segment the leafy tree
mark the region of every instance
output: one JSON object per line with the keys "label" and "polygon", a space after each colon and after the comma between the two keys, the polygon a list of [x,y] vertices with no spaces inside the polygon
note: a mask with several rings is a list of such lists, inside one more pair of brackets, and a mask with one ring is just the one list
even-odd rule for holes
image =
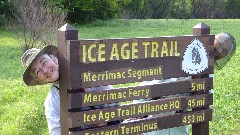
{"label": "leafy tree", "polygon": [[8,0],[0,0],[0,25],[2,25],[3,24],[5,19],[12,15],[11,13],[13,9],[12,7],[13,7],[12,3]]}
{"label": "leafy tree", "polygon": [[[193,18],[240,18],[240,0],[40,0],[46,2],[53,7],[52,12],[60,13],[59,12],[67,13],[67,18],[68,22],[75,23],[85,24],[97,20],[106,20],[115,18],[136,19],[145,19],[174,18],[186,18],[184,19]],[[10,0],[0,0],[0,21],[7,16],[11,16],[7,13],[13,9]],[[11,0],[12,2],[17,0]],[[26,1],[22,0],[20,1]]]}
{"label": "leafy tree", "polygon": [[55,0],[51,0],[55,2],[55,4],[61,8],[65,9],[68,13],[67,18],[68,21],[76,23],[86,23],[94,21],[98,19],[103,20],[111,19],[114,18],[119,15],[120,10],[118,4],[120,0]]}
{"label": "leafy tree", "polygon": [[240,5],[240,1],[238,0],[227,0],[226,5],[226,10],[224,11],[227,11],[226,14],[228,18],[239,18],[240,16],[240,9],[239,11]]}

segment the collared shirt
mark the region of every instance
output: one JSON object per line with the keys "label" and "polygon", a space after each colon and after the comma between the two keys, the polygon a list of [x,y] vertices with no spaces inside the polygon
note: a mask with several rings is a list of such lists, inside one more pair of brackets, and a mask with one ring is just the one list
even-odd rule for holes
{"label": "collared shirt", "polygon": [[59,93],[58,86],[59,85],[56,84],[52,85],[51,89],[46,98],[44,103],[45,109],[45,113],[48,125],[48,127],[50,135],[61,135],[60,122],[60,97]]}
{"label": "collared shirt", "polygon": [[[60,120],[60,102],[59,85],[57,84],[53,84],[50,91],[47,96],[44,103],[45,109],[45,113],[48,125],[48,127],[50,135],[61,135]],[[109,86],[100,86],[102,87],[87,88],[86,91],[97,91],[108,90],[113,87]],[[94,106],[94,108],[98,109],[98,108],[116,106],[120,104],[116,103],[113,103],[111,104],[107,104]],[[88,107],[82,107],[81,110],[89,110],[92,108]],[[83,126],[80,128],[84,129],[88,128],[88,126]]]}

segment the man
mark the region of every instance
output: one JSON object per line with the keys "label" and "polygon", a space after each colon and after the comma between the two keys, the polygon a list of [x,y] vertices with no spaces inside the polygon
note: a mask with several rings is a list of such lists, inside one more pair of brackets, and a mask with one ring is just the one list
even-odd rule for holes
{"label": "man", "polygon": [[[47,45],[49,46],[45,46],[42,50],[34,48],[27,50],[23,55],[21,59],[23,65],[26,69],[23,75],[23,79],[26,85],[30,86],[43,85],[49,83],[53,83],[53,84],[50,91],[47,96],[44,103],[45,109],[45,113],[48,124],[50,135],[61,135],[60,122],[60,105],[59,86],[58,82],[59,78],[59,71],[57,55],[57,49],[56,47],[52,45]],[[106,123],[102,123],[91,125],[86,126],[82,126],[81,129],[84,129],[98,126],[102,126],[108,124],[117,124],[121,122],[119,121],[111,121],[113,122]],[[98,108],[119,105],[117,104],[108,104],[104,105],[91,107],[84,107],[80,109],[82,110],[89,110],[93,108]],[[96,91],[104,89],[108,89],[112,87],[108,86],[102,86],[100,87],[88,88],[84,90],[87,91]]]}
{"label": "man", "polygon": [[41,85],[49,83],[54,83],[49,93],[46,98],[44,103],[45,109],[45,114],[48,122],[48,126],[50,134],[52,135],[56,135],[60,134],[60,105],[59,103],[60,99],[58,87],[58,81],[57,83],[59,76],[58,65],[57,52],[57,48],[53,46],[47,46],[42,49],[42,50],[34,48],[27,50],[23,55],[21,59],[23,65],[26,69],[23,75],[23,79],[26,85],[30,86]]}
{"label": "man", "polygon": [[[234,38],[228,33],[220,33],[222,34],[215,35],[214,48],[214,61],[216,69],[222,69],[230,59],[231,57],[234,53],[236,49],[236,43]],[[155,131],[146,133],[143,134],[146,135],[188,135],[189,126],[187,125],[183,126],[182,126],[171,128],[160,130]],[[151,85],[155,84],[164,83],[175,82],[175,81],[191,79],[191,77],[183,77],[179,78],[172,78],[164,80],[160,80],[146,81],[141,84],[142,85]],[[153,118],[160,117],[166,115],[174,114],[176,112],[169,112],[165,113],[161,113],[147,116],[149,117],[147,118]],[[133,103],[139,103],[150,99],[143,99],[141,100],[134,100]],[[161,98],[160,96],[159,98],[151,99],[153,100],[155,100]],[[213,77],[212,73],[211,75],[210,73],[209,77]],[[209,91],[212,93],[212,90]],[[177,95],[172,95],[175,96]]]}
{"label": "man", "polygon": [[[23,79],[26,85],[31,86],[41,85],[49,83],[53,83],[53,84],[50,91],[45,100],[44,107],[45,105],[45,113],[48,123],[49,130],[51,135],[59,135],[61,134],[60,129],[60,101],[59,90],[58,86],[59,72],[57,54],[57,49],[55,46],[49,45],[50,46],[45,46],[42,50],[34,48],[27,50],[23,55],[21,59],[22,59],[22,63],[26,70],[25,70],[23,75]],[[231,36],[225,37],[230,34],[225,34],[221,35],[221,33],[218,37],[216,34],[216,41],[214,46],[215,46],[217,52],[215,57],[220,59],[217,60],[221,60],[219,57],[224,58],[227,56],[230,57],[232,53],[236,48],[235,40]],[[105,124],[107,123],[101,123],[97,125],[84,126],[80,127],[83,129],[88,128],[94,126],[100,126]],[[85,90],[91,91],[100,90],[104,88],[102,87],[98,88],[91,88]],[[92,108],[89,107],[85,107],[80,109],[84,110],[88,110]],[[182,132],[179,130],[175,130],[176,128],[174,129],[174,133],[175,131],[180,134]],[[234,41],[233,44],[229,44],[232,42],[225,42],[229,40]],[[105,89],[110,87],[109,86],[105,86],[104,90]],[[110,106],[117,105],[115,104],[110,104]],[[221,39],[223,38],[226,40],[218,40]],[[105,108],[108,105],[104,105]],[[112,122],[115,124],[118,122]],[[184,127],[184,133],[185,131],[186,127],[185,129]],[[98,109],[98,106],[94,106],[97,107]],[[228,47],[231,46],[233,47]],[[227,54],[226,52],[227,49]]]}
{"label": "man", "polygon": [[216,69],[222,69],[227,63],[235,52],[236,48],[236,42],[233,36],[228,33],[220,33],[222,34],[215,35],[214,48],[214,53],[215,65]]}

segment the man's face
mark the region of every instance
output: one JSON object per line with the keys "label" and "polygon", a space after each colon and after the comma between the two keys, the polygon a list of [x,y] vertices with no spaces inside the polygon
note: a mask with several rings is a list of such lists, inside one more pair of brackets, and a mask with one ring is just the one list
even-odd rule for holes
{"label": "man's face", "polygon": [[32,65],[30,69],[31,72],[38,81],[42,83],[50,83],[58,80],[59,78],[59,74],[58,59],[51,55],[50,57],[48,54],[44,54],[42,55],[36,59],[36,60]]}

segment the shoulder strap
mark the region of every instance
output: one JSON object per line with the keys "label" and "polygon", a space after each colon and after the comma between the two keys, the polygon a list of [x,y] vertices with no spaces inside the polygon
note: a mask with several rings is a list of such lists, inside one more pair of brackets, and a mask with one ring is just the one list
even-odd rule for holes
{"label": "shoulder strap", "polygon": [[57,86],[53,84],[53,86],[59,90],[59,86],[58,88]]}

